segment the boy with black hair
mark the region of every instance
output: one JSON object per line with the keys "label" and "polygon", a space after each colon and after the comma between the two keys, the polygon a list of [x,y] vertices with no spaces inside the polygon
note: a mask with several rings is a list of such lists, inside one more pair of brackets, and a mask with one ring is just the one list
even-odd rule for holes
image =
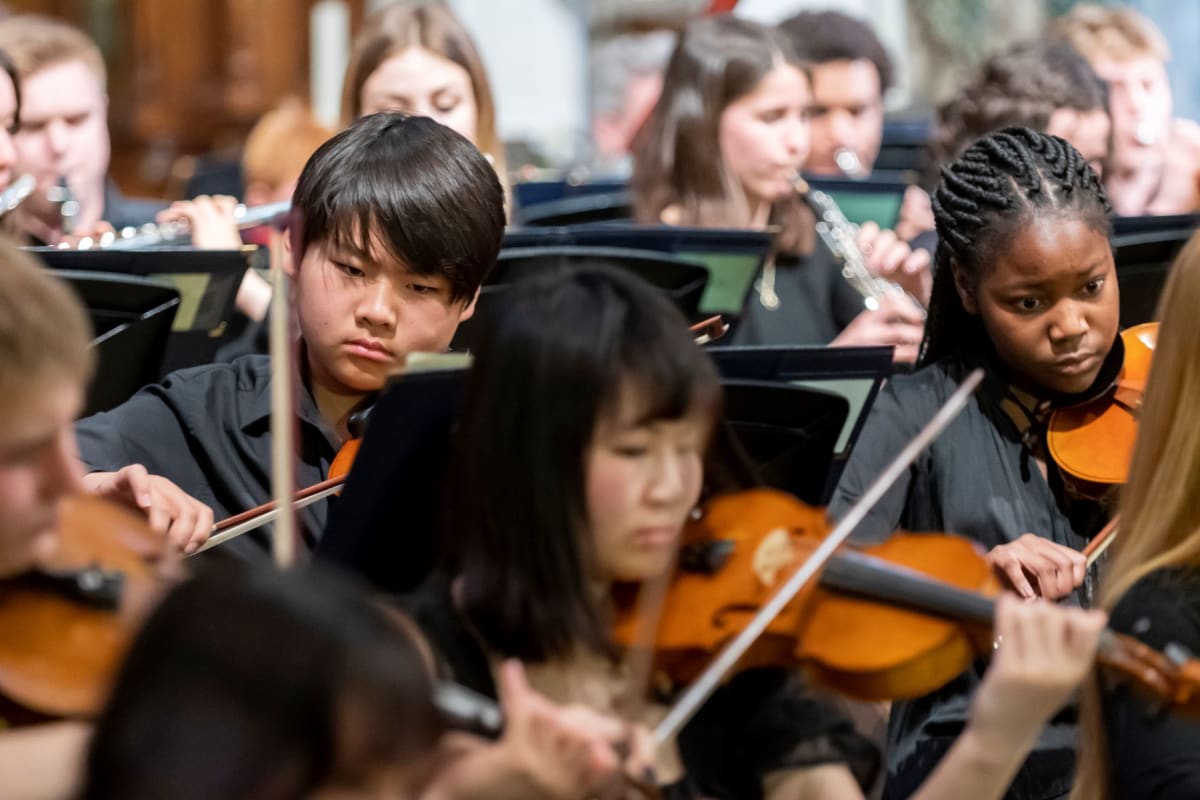
{"label": "boy with black hair", "polygon": [[[353,408],[379,389],[411,352],[445,350],[459,323],[472,315],[479,287],[499,252],[505,222],[503,192],[493,168],[468,140],[429,119],[393,113],[368,116],[323,145],[307,163],[295,191],[289,244],[293,307],[300,333],[297,483],[307,486],[323,479],[336,452],[348,436],[346,421]],[[135,460],[168,477],[214,510],[219,518],[253,507],[270,498],[269,357],[249,354],[228,364],[215,364],[173,373],[162,384],[145,388],[117,409],[85,420],[78,424],[81,456],[91,470],[112,470]],[[260,530],[218,548],[251,560],[268,558],[267,535]],[[326,507],[315,503],[299,513],[304,540],[310,547],[324,527]]]}

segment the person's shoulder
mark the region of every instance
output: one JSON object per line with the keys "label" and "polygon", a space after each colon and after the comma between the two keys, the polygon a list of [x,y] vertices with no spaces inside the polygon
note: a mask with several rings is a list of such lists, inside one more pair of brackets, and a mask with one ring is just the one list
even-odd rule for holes
{"label": "person's shoulder", "polygon": [[1156,570],[1145,575],[1130,587],[1120,599],[1110,615],[1110,626],[1117,631],[1135,636],[1150,646],[1161,650],[1169,644],[1183,645],[1194,651],[1200,647],[1200,569],[1193,567],[1170,567]]}
{"label": "person's shoulder", "polygon": [[893,399],[904,408],[914,411],[939,408],[962,382],[968,373],[964,365],[958,358],[948,357],[908,372],[896,374],[889,378],[884,389],[884,395]]}
{"label": "person's shoulder", "polygon": [[270,358],[264,354],[248,354],[227,362],[219,362],[181,369],[168,374],[162,382],[167,386],[181,386],[194,387],[204,385],[227,385],[231,389],[256,389],[270,381]]}

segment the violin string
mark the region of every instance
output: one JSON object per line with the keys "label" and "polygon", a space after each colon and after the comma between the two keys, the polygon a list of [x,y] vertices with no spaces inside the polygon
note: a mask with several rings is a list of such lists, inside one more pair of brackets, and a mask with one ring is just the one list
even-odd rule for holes
{"label": "violin string", "polygon": [[811,555],[792,575],[729,644],[725,646],[699,677],[687,689],[654,731],[655,744],[660,745],[673,738],[716,689],[724,678],[771,622],[829,559],[900,476],[920,454],[961,412],[984,377],[983,369],[975,369],[916,437],[907,444]]}

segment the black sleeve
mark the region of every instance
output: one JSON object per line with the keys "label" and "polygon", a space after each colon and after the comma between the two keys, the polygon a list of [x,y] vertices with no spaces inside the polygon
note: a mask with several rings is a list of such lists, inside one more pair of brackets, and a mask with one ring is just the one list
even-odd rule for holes
{"label": "black sleeve", "polygon": [[124,403],[110,411],[97,414],[79,421],[76,425],[80,456],[89,471],[114,471],[132,463],[140,463],[157,466],[163,460],[166,453],[186,453],[188,449],[186,440],[168,399],[170,376],[163,384],[145,387]]}
{"label": "black sleeve", "polygon": [[858,734],[849,720],[810,694],[792,670],[768,668],[744,671],[718,690],[683,730],[677,743],[689,779],[705,797],[761,798],[763,778],[774,772],[830,764],[845,764],[863,787],[870,786],[880,766],[880,754],[868,740]]}
{"label": "black sleeve", "polygon": [[[131,464],[141,464],[152,474],[167,478],[196,499],[212,507],[218,514],[227,507],[230,498],[217,498],[202,462],[212,457],[212,452],[230,452],[236,447],[233,442],[209,441],[207,447],[199,443],[198,434],[211,440],[217,437],[216,428],[201,435],[188,430],[183,416],[185,408],[207,408],[212,416],[224,414],[224,406],[213,396],[212,387],[202,380],[189,379],[179,372],[165,377],[162,383],[145,387],[117,408],[79,421],[75,427],[81,459],[89,472],[118,470]],[[254,506],[253,497],[240,497],[243,502],[239,509]]]}
{"label": "black sleeve", "polygon": [[[896,392],[896,379],[892,379],[879,394],[850,456],[829,506],[830,519],[839,520],[852,507],[887,466],[920,429],[913,421],[917,410],[903,402]],[[918,466],[914,464],[901,476],[884,496],[867,514],[852,538],[861,543],[875,543],[885,540],[899,527],[906,507],[910,486]]]}
{"label": "black sleeve", "polygon": [[[1118,797],[1142,797],[1160,800],[1182,800],[1200,797],[1200,721],[1166,710],[1160,710],[1135,692],[1128,684],[1114,680],[1104,695],[1104,718]],[[1177,572],[1169,571],[1152,574],[1130,589],[1114,610],[1110,622],[1114,630],[1131,634],[1160,651],[1171,643],[1184,646],[1193,653],[1200,652],[1200,583],[1196,575],[1182,576]]]}

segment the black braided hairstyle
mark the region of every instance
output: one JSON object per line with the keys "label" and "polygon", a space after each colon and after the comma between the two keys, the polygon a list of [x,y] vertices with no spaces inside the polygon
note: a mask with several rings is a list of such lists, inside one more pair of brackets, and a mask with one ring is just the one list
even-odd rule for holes
{"label": "black braided hairstyle", "polygon": [[954,271],[957,267],[969,288],[1010,243],[1022,225],[1027,224],[1034,215],[1067,215],[1109,235],[1111,207],[1097,175],[1078,151],[1064,139],[1021,127],[1011,127],[982,136],[967,148],[958,159],[941,169],[941,179],[932,199],[938,242],[934,259],[935,277],[919,364],[926,365],[957,351],[984,348],[988,338],[978,317],[966,311],[956,290]]}

